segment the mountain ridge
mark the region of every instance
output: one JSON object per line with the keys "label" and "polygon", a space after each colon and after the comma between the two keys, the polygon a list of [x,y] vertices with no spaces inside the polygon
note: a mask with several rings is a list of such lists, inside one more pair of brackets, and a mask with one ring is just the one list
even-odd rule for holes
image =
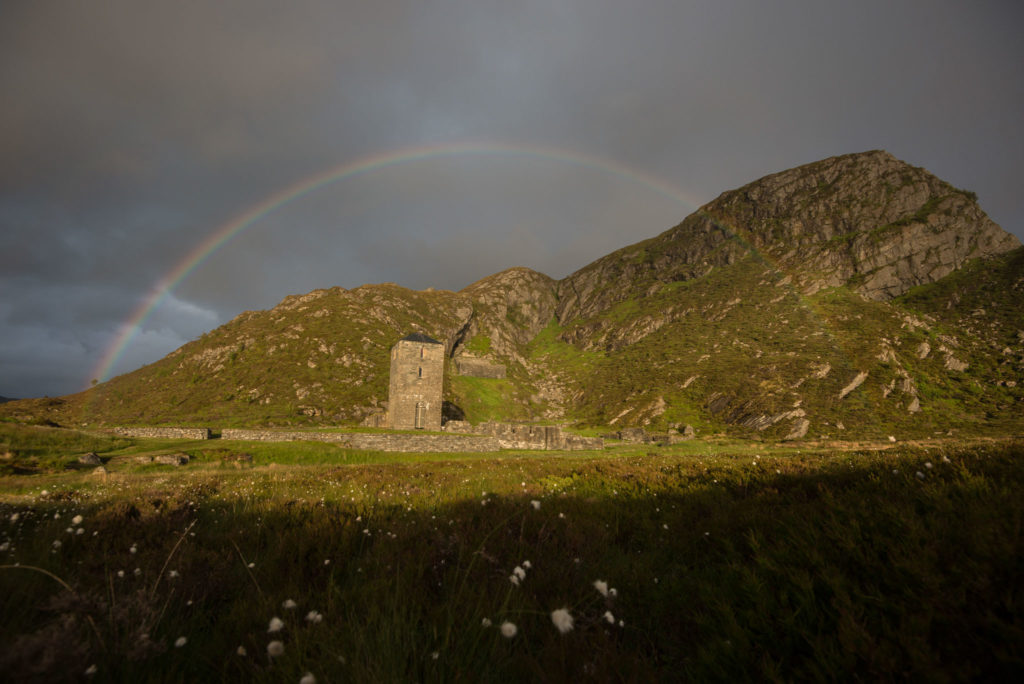
{"label": "mountain ridge", "polygon": [[[1016,296],[1024,279],[1018,241],[987,218],[972,194],[878,150],[834,157],[770,175],[723,193],[668,231],[607,254],[560,280],[524,267],[509,268],[460,289],[414,291],[389,283],[290,295],[269,311],[245,312],[153,364],[47,406],[23,401],[5,405],[4,415],[42,413],[61,423],[168,423],[194,421],[226,425],[355,424],[386,408],[388,350],[397,338],[416,331],[445,342],[450,380],[445,397],[455,412],[470,419],[541,420],[596,426],[694,424],[701,429],[797,439],[812,429],[835,436],[848,429],[931,434],[947,423],[976,427],[1000,423],[1000,407],[1018,406],[1024,371],[1024,319]],[[968,286],[956,274],[973,269],[975,281],[998,289],[982,317],[950,318],[934,307]],[[504,379],[455,374],[454,361],[465,357],[505,367]],[[935,352],[918,357],[923,344]]]}

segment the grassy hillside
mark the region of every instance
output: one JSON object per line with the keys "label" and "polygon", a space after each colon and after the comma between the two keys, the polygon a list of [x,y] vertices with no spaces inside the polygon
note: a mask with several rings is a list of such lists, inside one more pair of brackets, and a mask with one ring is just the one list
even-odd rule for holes
{"label": "grassy hillside", "polygon": [[[1024,341],[1015,335],[1022,323],[1020,252],[976,263],[966,272],[920,288],[903,299],[887,302],[870,301],[846,287],[827,288],[806,296],[793,288],[771,267],[752,256],[693,280],[651,286],[647,296],[623,301],[602,314],[545,331],[532,348],[534,358],[571,376],[575,418],[586,424],[648,425],[660,429],[673,422],[688,422],[705,431],[728,430],[783,438],[801,418],[810,420],[810,435],[838,438],[851,434],[874,437],[943,434],[949,430],[1011,430],[1021,425],[1022,389]],[[977,317],[935,313],[922,302],[947,300],[946,292],[959,291],[956,282],[971,282],[975,299],[983,298],[993,317],[981,312],[991,334],[981,335]],[[863,383],[841,398],[839,393],[861,373],[868,373]],[[787,416],[765,428],[765,421],[799,410],[806,416]],[[932,350],[922,359],[922,343]]]}
{"label": "grassy hillside", "polygon": [[[0,404],[0,414],[22,422],[82,426],[192,424],[213,426],[352,426],[386,409],[390,346],[414,330],[444,342],[450,359],[444,398],[449,414],[471,420],[527,420],[569,423],[584,428],[643,426],[660,430],[684,422],[708,432],[774,439],[928,436],[952,432],[1003,433],[1024,430],[1024,247],[985,216],[974,196],[880,150],[827,159],[766,177],[722,195],[669,231],[606,255],[560,281],[520,266],[502,271],[455,292],[413,291],[390,284],[326,290],[290,297],[270,311],[246,312],[153,364],[74,396]],[[505,368],[504,380],[456,376],[452,372],[461,354]]]}

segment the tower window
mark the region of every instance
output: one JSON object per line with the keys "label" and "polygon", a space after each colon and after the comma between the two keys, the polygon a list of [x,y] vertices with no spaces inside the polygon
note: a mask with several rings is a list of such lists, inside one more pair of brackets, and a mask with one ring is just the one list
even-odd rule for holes
{"label": "tower window", "polygon": [[424,358],[425,358],[425,348],[423,347],[421,347],[420,354],[421,359]]}
{"label": "tower window", "polygon": [[422,367],[419,367],[418,370],[418,377],[421,378],[422,378]]}

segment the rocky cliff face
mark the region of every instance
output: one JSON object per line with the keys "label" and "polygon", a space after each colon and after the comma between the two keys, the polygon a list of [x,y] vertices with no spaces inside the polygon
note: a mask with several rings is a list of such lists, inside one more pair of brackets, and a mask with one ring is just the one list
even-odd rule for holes
{"label": "rocky cliff face", "polygon": [[898,296],[913,286],[937,281],[968,260],[1006,252],[1021,244],[991,221],[979,207],[972,193],[957,189],[920,168],[901,162],[882,150],[835,157],[765,177],[736,190],[726,192],[662,235],[615,252],[577,271],[559,284],[559,320],[589,318],[623,300],[640,296],[657,284],[692,280],[751,254],[775,269],[777,279],[789,279],[807,295],[826,287],[848,285],[870,299],[883,300]]}
{"label": "rocky cliff face", "polygon": [[458,293],[472,302],[472,312],[459,332],[451,351],[452,356],[460,355],[474,339],[487,339],[487,353],[497,357],[503,357],[522,364],[526,361],[522,354],[522,347],[530,342],[553,318],[557,304],[556,294],[557,282],[548,276],[524,267],[515,267],[487,277],[468,286]]}

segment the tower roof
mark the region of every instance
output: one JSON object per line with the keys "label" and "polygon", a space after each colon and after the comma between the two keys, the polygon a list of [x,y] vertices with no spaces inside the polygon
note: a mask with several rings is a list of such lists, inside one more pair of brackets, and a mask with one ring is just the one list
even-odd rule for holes
{"label": "tower roof", "polygon": [[442,343],[424,334],[418,332],[414,332],[402,338],[400,341],[409,341],[423,343],[436,344],[440,345]]}

